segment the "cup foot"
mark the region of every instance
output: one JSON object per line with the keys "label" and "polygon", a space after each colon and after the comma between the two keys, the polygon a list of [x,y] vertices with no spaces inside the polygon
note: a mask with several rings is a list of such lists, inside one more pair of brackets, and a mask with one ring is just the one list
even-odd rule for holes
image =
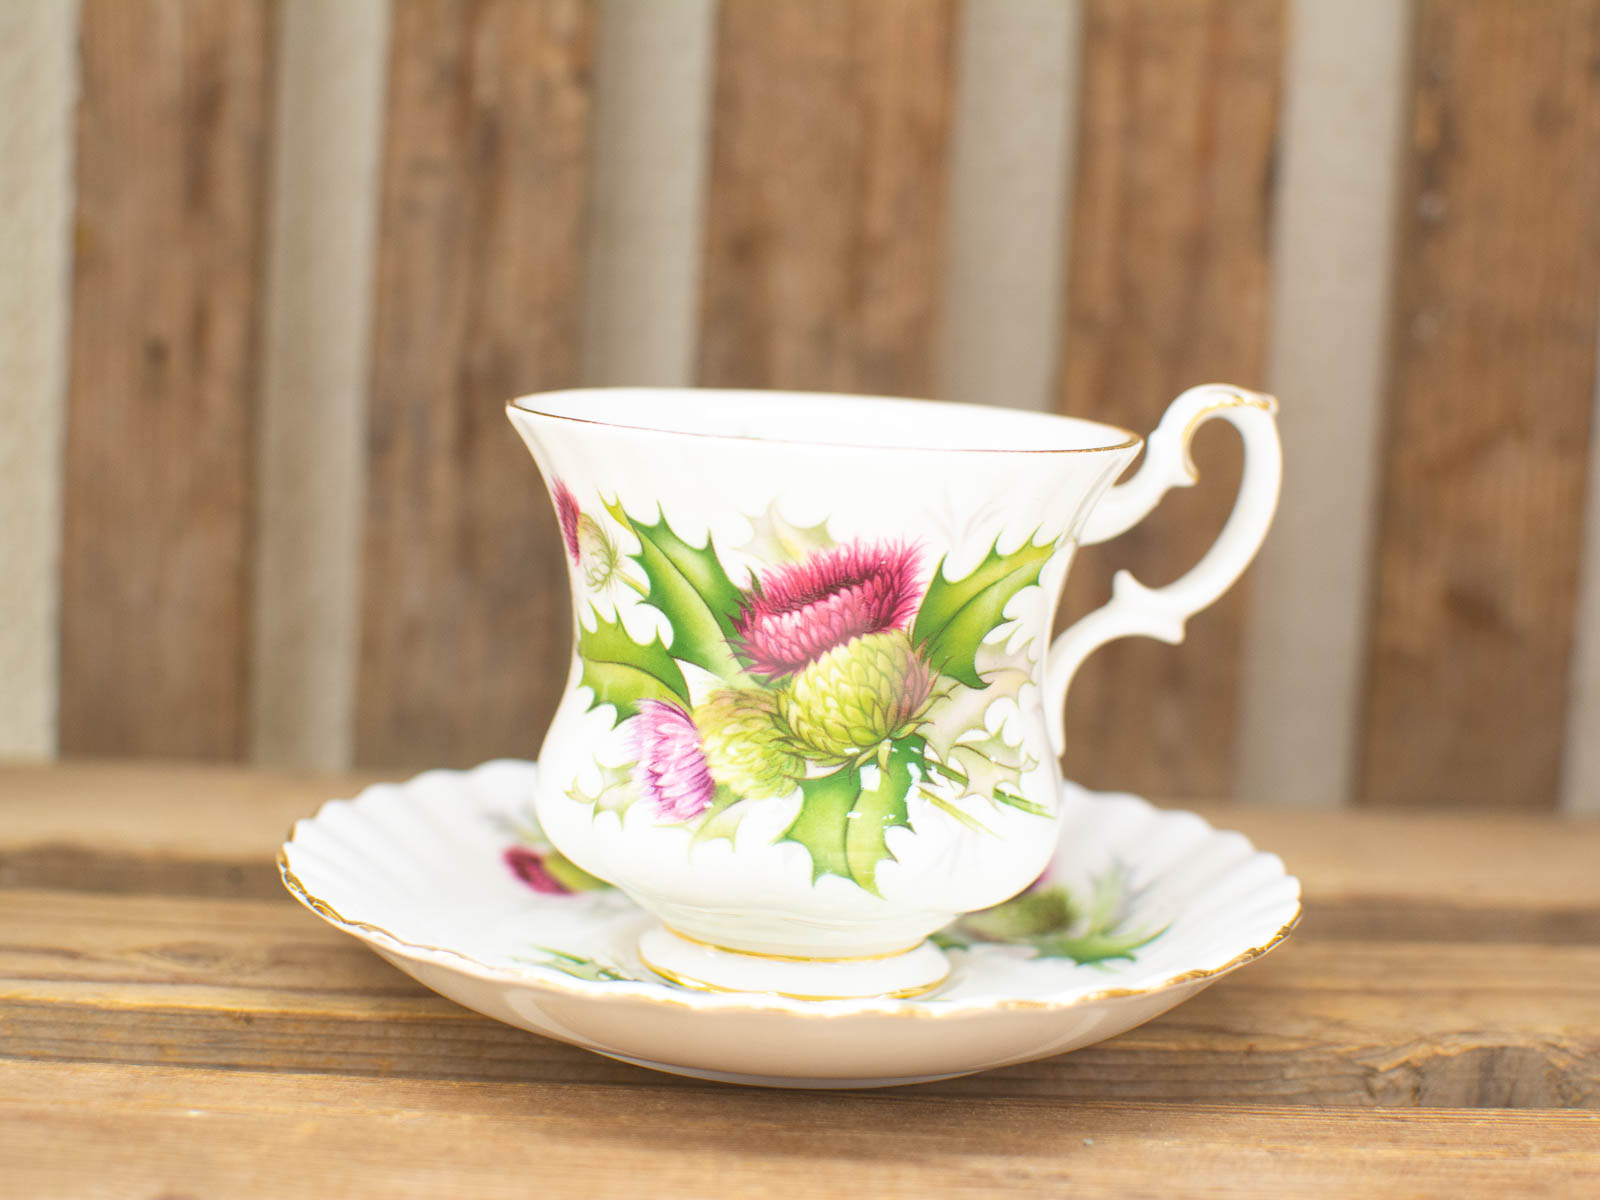
{"label": "cup foot", "polygon": [[905,951],[887,955],[817,959],[729,949],[683,936],[658,924],[641,934],[638,949],[641,962],[668,981],[700,991],[774,994],[801,1000],[817,1000],[876,997],[906,998],[931,992],[947,979],[950,967],[944,953],[927,940]]}

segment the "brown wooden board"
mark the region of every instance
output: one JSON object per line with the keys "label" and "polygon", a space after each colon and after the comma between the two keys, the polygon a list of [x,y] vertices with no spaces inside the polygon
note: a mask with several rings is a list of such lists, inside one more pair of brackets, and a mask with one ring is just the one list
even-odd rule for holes
{"label": "brown wooden board", "polygon": [[837,1197],[841,1194],[925,1198],[1042,1195],[1263,1197],[1582,1196],[1600,1167],[1597,1114],[1443,1110],[1377,1113],[1347,1108],[1300,1109],[1026,1098],[969,1100],[899,1091],[851,1094],[697,1087],[470,1084],[67,1064],[0,1063],[0,1153],[14,1150],[12,1182],[23,1194],[457,1196]]}
{"label": "brown wooden board", "polygon": [[1595,370],[1600,258],[1600,1],[1424,0],[1418,7],[1406,202],[1402,211],[1375,599],[1359,800],[1371,804],[1550,810],[1557,802]]}
{"label": "brown wooden board", "polygon": [[[1268,323],[1270,202],[1285,26],[1280,0],[1087,0],[1084,11],[1081,94],[1058,409],[1147,433],[1180,390],[1209,381],[1260,387]],[[1091,656],[1069,697],[1065,765],[1068,776],[1093,786],[1185,797],[1227,795],[1231,788],[1246,581],[1188,625],[1188,642],[1176,648],[1140,638],[1119,642]],[[1171,494],[1148,520],[1104,549],[1085,550],[1073,570],[1063,611],[1074,617],[1109,599],[1112,572],[1126,567],[1151,586],[1173,580],[1203,553],[1222,526],[1237,487],[1240,455],[1232,431],[1214,427],[1198,437],[1194,456],[1202,477],[1196,489]]]}
{"label": "brown wooden board", "polygon": [[[624,1082],[655,1078],[647,1072],[501,1025],[433,995],[290,901],[98,895],[1,889],[0,1003],[11,1057],[488,1080]],[[1144,1027],[1072,1054],[922,1087],[939,1094],[1403,1106],[1600,1107],[1600,1044],[1591,1017],[1600,1001],[1600,947],[1356,942],[1300,938]]]}
{"label": "brown wooden board", "polygon": [[[929,1085],[850,1094],[728,1087],[650,1072],[497,1023],[436,996],[288,899],[215,895],[205,865],[264,863],[285,822],[330,795],[349,795],[371,777],[101,764],[0,767],[0,1161],[9,1190],[21,1195],[528,1195],[649,1194],[653,1196],[1105,1194],[1135,1196],[1579,1196],[1600,1170],[1600,1112],[1600,1079],[1600,944],[1499,942],[1493,925],[1433,936],[1326,939],[1312,911],[1289,943],[1145,1026],[1072,1054]],[[1467,908],[1600,910],[1600,883],[1592,869],[1600,825],[1536,817],[1231,810],[1225,815],[1292,860],[1313,894],[1334,902]],[[85,871],[142,861],[148,888],[129,888],[118,874],[52,889],[7,876],[7,866],[49,846],[95,849]]]}
{"label": "brown wooden board", "polygon": [[271,5],[257,2],[217,3],[200,0],[85,0],[81,14],[81,88],[76,129],[76,202],[61,575],[60,745],[67,753],[237,758],[245,742],[254,381],[273,34]]}
{"label": "brown wooden board", "polygon": [[402,0],[394,6],[377,273],[355,749],[357,762],[391,765],[456,764],[536,750],[567,673],[571,643],[566,581],[555,521],[535,467],[504,416],[504,403],[519,394],[574,384],[578,372],[582,226],[588,159],[593,12],[586,0],[444,2]]}
{"label": "brown wooden board", "polygon": [[712,152],[705,232],[699,382],[706,385],[924,395],[932,393],[942,271],[953,64],[954,5],[948,0],[723,0],[719,13]]}

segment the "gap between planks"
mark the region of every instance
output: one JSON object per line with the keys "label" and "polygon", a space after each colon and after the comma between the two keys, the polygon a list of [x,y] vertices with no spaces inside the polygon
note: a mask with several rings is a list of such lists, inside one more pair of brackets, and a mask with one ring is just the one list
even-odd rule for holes
{"label": "gap between planks", "polygon": [[257,442],[250,678],[250,757],[255,763],[346,768],[351,763],[360,581],[361,525],[365,499],[367,412],[379,198],[379,172],[390,16],[390,0],[288,0],[281,9],[276,68],[274,144]]}
{"label": "gap between planks", "polygon": [[65,425],[74,196],[73,119],[79,83],[78,61],[79,5],[73,0],[0,3],[0,188],[0,378],[5,379],[5,420],[0,423],[0,545],[5,546],[5,567],[0,573],[0,747],[0,754],[53,755],[57,749],[63,442]]}

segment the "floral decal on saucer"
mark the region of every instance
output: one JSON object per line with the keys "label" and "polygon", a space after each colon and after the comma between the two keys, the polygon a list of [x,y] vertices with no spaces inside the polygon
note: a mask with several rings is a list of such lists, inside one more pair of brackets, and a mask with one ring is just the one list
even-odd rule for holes
{"label": "floral decal on saucer", "polygon": [[592,982],[623,981],[640,982],[640,978],[626,973],[617,966],[586,956],[578,955],[544,946],[535,946],[529,955],[513,956],[513,961],[523,965],[541,967],[557,971],[568,976]]}
{"label": "floral decal on saucer", "polygon": [[569,895],[610,888],[610,884],[586,872],[555,849],[545,836],[530,813],[526,818],[515,822],[504,820],[497,822],[499,832],[516,839],[501,852],[502,861],[511,874],[534,891],[546,895]]}
{"label": "floral decal on saucer", "polygon": [[698,841],[732,837],[751,804],[801,793],[800,810],[781,837],[808,849],[814,881],[832,874],[878,895],[877,866],[888,857],[887,830],[912,827],[907,801],[914,794],[970,828],[983,832],[982,803],[1049,816],[1020,793],[1021,775],[1038,764],[1016,743],[987,728],[991,705],[1015,698],[1032,676],[1031,642],[1013,651],[986,640],[1006,623],[1004,608],[1019,591],[1035,583],[1057,544],[1031,540],[1004,554],[996,541],[982,561],[958,580],[947,577],[943,558],[928,570],[922,547],[906,540],[833,540],[824,525],[793,527],[774,508],[752,522],[756,533],[731,573],[709,535],[699,547],[683,539],[659,510],[650,520],[602,500],[601,515],[582,509],[565,482],[552,488],[564,541],[585,588],[603,594],[625,586],[665,620],[667,633],[642,642],[595,601],[580,618],[577,643],[590,710],[610,705],[615,726],[624,726],[633,759],[617,767],[599,764],[601,787],[568,793],[600,812],[646,803],[658,820],[693,826]]}
{"label": "floral decal on saucer", "polygon": [[992,908],[963,916],[932,938],[943,949],[966,949],[978,944],[1000,944],[1028,947],[1037,958],[1066,958],[1083,965],[1135,959],[1135,952],[1165,933],[1166,925],[1155,929],[1130,927],[1127,916],[1131,903],[1124,870],[1118,866],[1092,880],[1087,899],[1080,904],[1067,888],[1044,877],[1015,898]]}

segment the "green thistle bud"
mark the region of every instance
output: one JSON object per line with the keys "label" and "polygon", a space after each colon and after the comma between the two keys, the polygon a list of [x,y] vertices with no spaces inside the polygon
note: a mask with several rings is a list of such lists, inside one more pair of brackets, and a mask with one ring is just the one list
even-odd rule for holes
{"label": "green thistle bud", "polygon": [[586,584],[592,590],[601,591],[613,580],[620,562],[620,556],[615,543],[600,522],[588,513],[581,513],[576,523],[576,542]]}
{"label": "green thistle bud", "polygon": [[796,674],[779,702],[784,721],[812,758],[840,762],[865,757],[887,739],[909,732],[928,705],[934,675],[903,630],[890,630],[859,637],[834,648]]}
{"label": "green thistle bud", "polygon": [[780,796],[791,792],[806,767],[788,738],[779,717],[774,696],[764,691],[724,689],[712,693],[693,710],[692,720],[700,732],[703,752],[714,782],[745,798]]}

